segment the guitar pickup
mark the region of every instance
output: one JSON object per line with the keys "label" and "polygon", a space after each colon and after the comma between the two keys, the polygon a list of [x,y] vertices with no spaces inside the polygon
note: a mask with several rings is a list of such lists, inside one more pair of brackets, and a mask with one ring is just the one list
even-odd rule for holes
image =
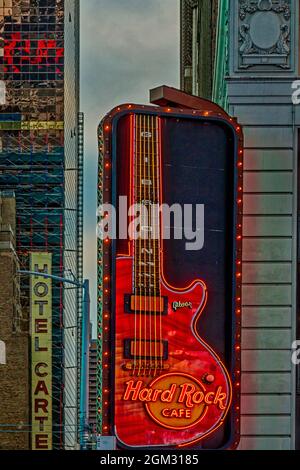
{"label": "guitar pickup", "polygon": [[124,342],[124,359],[157,359],[168,360],[168,341],[161,340],[125,339]]}
{"label": "guitar pickup", "polygon": [[141,313],[153,315],[167,315],[168,311],[168,298],[166,297],[142,296],[129,294],[125,294],[124,299],[124,309],[125,313],[130,313],[132,314],[137,313]]}

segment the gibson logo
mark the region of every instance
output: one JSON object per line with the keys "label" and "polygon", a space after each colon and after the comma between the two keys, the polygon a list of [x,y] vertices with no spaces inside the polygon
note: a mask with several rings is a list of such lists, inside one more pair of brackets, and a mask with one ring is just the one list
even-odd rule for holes
{"label": "gibson logo", "polygon": [[155,380],[146,387],[142,380],[137,381],[131,380],[126,383],[126,389],[122,399],[125,401],[140,402],[145,403],[146,410],[151,418],[159,424],[170,429],[184,429],[196,425],[202,418],[209,407],[214,407],[218,410],[217,414],[223,414],[227,407],[228,398],[227,393],[223,392],[222,386],[218,386],[211,390],[207,391],[203,384],[191,376],[181,373],[169,373],[155,379]]}
{"label": "gibson logo", "polygon": [[179,302],[174,301],[172,304],[172,307],[174,311],[177,311],[177,309],[184,308],[188,308],[192,309],[192,302],[185,302],[183,303],[179,301]]}

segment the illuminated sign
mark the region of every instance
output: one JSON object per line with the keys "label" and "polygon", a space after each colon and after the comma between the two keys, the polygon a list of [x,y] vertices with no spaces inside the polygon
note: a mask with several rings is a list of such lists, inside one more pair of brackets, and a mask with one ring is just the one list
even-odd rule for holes
{"label": "illuminated sign", "polygon": [[203,419],[206,414],[211,412],[216,415],[220,410],[222,415],[228,407],[228,394],[223,392],[222,386],[217,387],[213,386],[209,387],[205,385],[195,378],[187,374],[171,373],[162,375],[146,386],[142,380],[127,382],[123,400],[127,401],[145,403],[147,412],[152,419],[165,428],[174,429],[187,429],[197,424]]}
{"label": "illuminated sign", "polygon": [[64,130],[64,121],[2,121],[0,124],[0,130],[48,130],[52,129],[57,130]]}
{"label": "illuminated sign", "polygon": [[[31,387],[32,427],[32,450],[52,450],[52,280],[38,276],[36,277],[31,277],[31,368],[32,372]],[[52,264],[52,255],[48,253],[31,253],[31,271],[51,274]]]}
{"label": "illuminated sign", "polygon": [[62,74],[63,72],[64,54],[64,48],[60,46],[58,41],[53,39],[24,39],[20,32],[14,32],[16,33],[6,34],[4,42],[4,73],[12,73],[14,74],[27,73],[27,80],[34,80],[36,73],[45,73]]}
{"label": "illuminated sign", "polygon": [[[99,218],[101,223],[109,220],[107,205],[113,205],[118,221],[124,212],[123,200],[127,198],[129,210],[125,215],[127,224],[132,228],[134,213],[131,209],[137,206],[144,219],[134,225],[140,229],[139,236],[130,228],[127,237],[107,231],[99,242],[99,295],[98,332],[102,389],[98,388],[98,433],[104,436],[115,435],[120,448],[173,448],[192,447],[205,449],[236,448],[239,440],[240,374],[242,195],[243,138],[240,126],[220,108],[203,101],[204,111],[124,105],[113,110],[102,122],[99,137],[100,156],[99,183]],[[179,218],[167,218],[162,206],[197,208],[201,203],[204,225],[190,223],[187,228],[180,225]],[[173,229],[173,237],[164,236]]]}

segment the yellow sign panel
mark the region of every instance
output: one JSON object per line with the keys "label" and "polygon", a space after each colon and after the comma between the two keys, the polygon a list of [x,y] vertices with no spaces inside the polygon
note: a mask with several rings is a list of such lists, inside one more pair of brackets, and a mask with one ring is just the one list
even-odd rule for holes
{"label": "yellow sign panel", "polygon": [[21,121],[21,130],[45,130],[50,129],[63,130],[64,128],[64,122],[62,121]]}
{"label": "yellow sign panel", "polygon": [[[57,130],[64,130],[64,121],[2,121],[0,124],[0,130]],[[0,90],[0,102],[1,100],[1,88]]]}
{"label": "yellow sign panel", "polygon": [[[32,425],[32,450],[52,450],[52,280],[44,278],[40,276],[31,276],[31,361],[32,379],[31,383]],[[49,253],[31,253],[30,264],[30,270],[36,272],[51,274],[52,268],[52,255]]]}

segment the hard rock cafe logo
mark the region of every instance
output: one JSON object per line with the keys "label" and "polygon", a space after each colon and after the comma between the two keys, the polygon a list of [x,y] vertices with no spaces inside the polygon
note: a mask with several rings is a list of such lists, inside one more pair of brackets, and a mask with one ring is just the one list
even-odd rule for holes
{"label": "hard rock cafe logo", "polygon": [[183,308],[188,308],[192,309],[192,302],[185,302],[183,303],[179,301],[175,301],[172,303],[172,307],[174,311],[178,311],[176,310]]}
{"label": "hard rock cafe logo", "polygon": [[165,428],[172,429],[181,430],[193,427],[197,424],[204,418],[210,407],[217,407],[215,408],[224,413],[227,407],[228,397],[226,392],[224,392],[222,386],[215,386],[213,390],[208,391],[202,383],[190,375],[182,373],[170,373],[158,377],[146,386],[142,380],[137,381],[131,380],[126,383],[126,389],[123,397],[123,401],[141,402],[145,404],[145,408],[152,419]]}

